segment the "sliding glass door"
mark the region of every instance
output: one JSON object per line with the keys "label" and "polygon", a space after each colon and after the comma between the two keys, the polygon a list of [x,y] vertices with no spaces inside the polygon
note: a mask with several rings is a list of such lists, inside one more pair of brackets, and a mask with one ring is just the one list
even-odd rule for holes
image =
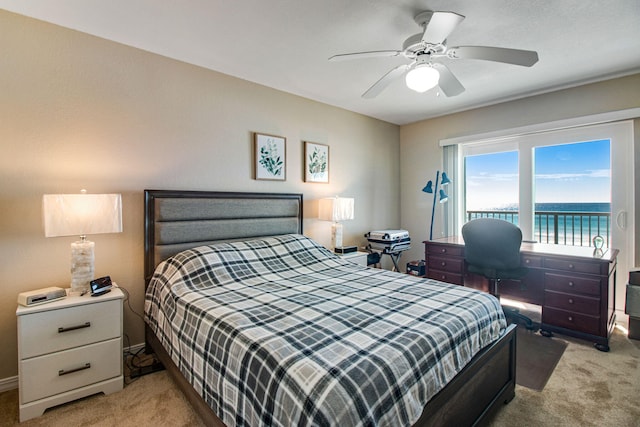
{"label": "sliding glass door", "polygon": [[617,122],[503,138],[499,140],[460,144],[458,148],[462,187],[458,193],[459,201],[456,216],[458,227],[473,218],[485,216],[498,217],[517,224],[522,229],[524,239],[551,244],[593,246],[593,238],[600,235],[605,241],[605,247],[619,249],[617,310],[624,310],[624,297],[623,292],[627,274],[633,263],[633,130],[631,122]]}

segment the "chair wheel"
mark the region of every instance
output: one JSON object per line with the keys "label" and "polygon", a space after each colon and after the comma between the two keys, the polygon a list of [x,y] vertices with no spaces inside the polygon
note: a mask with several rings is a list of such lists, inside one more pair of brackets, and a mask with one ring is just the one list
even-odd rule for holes
{"label": "chair wheel", "polygon": [[603,352],[609,352],[610,348],[609,345],[605,344],[602,344],[596,343],[595,346],[596,349]]}
{"label": "chair wheel", "polygon": [[540,334],[543,336],[548,337],[553,337],[553,333],[550,331],[544,330],[540,330]]}

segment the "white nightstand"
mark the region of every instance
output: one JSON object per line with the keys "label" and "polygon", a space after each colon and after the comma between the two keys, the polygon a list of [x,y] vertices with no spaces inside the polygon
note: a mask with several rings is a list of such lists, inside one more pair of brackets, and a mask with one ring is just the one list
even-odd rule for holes
{"label": "white nightstand", "polygon": [[344,259],[359,265],[367,267],[367,260],[368,252],[357,251],[356,252],[352,252],[345,254],[335,254],[337,255]]}
{"label": "white nightstand", "polygon": [[123,292],[115,286],[110,292],[94,298],[88,294],[83,296],[69,296],[57,301],[28,307],[18,306],[17,310],[19,371],[19,409],[21,422],[42,415],[47,408],[101,392],[108,394],[121,390],[123,386],[122,352]]}

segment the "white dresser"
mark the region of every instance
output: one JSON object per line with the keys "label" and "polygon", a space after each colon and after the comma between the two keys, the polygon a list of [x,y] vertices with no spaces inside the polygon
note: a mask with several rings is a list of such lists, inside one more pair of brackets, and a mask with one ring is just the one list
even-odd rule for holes
{"label": "white dresser", "polygon": [[123,389],[122,344],[123,292],[115,287],[108,293],[94,298],[88,294],[83,296],[70,296],[54,302],[28,307],[19,306],[16,312],[17,318],[19,370],[19,409],[21,422],[42,415],[46,409],[66,402],[101,392],[109,394]]}

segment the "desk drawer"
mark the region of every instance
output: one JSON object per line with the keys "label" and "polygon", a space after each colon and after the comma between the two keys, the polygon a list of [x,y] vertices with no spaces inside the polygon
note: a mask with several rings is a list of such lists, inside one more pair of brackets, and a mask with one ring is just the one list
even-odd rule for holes
{"label": "desk drawer", "polygon": [[530,269],[522,279],[518,280],[502,280],[499,285],[499,294],[504,297],[532,304],[543,305],[544,299],[544,275],[542,270],[536,269]]}
{"label": "desk drawer", "polygon": [[458,285],[463,285],[464,283],[462,274],[458,274],[439,270],[435,270],[429,269],[427,272],[427,276],[428,278],[440,281]]}
{"label": "desk drawer", "polygon": [[454,258],[440,257],[430,256],[428,260],[428,269],[431,270],[432,269],[442,271],[450,272],[462,275],[463,271],[463,263],[464,261],[460,258]]}
{"label": "desk drawer", "polygon": [[590,274],[595,274],[597,275],[601,274],[601,263],[589,262],[577,261],[561,259],[549,258],[544,258],[544,267],[548,269],[560,270],[574,272]]}
{"label": "desk drawer", "polygon": [[595,335],[602,336],[600,329],[600,317],[587,315],[564,310],[547,307],[545,306],[542,313],[542,323]]}
{"label": "desk drawer", "polygon": [[523,255],[522,254],[521,259],[522,266],[530,268],[541,268],[543,264],[543,258],[539,256]]}
{"label": "desk drawer", "polygon": [[432,255],[443,255],[459,257],[463,257],[463,252],[464,246],[457,246],[441,244],[436,244],[430,243],[426,245],[426,250],[427,254]]}
{"label": "desk drawer", "polygon": [[545,289],[567,293],[589,295],[600,297],[601,292],[601,281],[599,278],[595,278],[576,276],[568,276],[551,273],[545,273]]}
{"label": "desk drawer", "polygon": [[596,298],[563,293],[550,291],[546,291],[544,305],[550,307],[562,309],[576,313],[580,313],[595,316],[599,316],[600,310],[600,299]]}

